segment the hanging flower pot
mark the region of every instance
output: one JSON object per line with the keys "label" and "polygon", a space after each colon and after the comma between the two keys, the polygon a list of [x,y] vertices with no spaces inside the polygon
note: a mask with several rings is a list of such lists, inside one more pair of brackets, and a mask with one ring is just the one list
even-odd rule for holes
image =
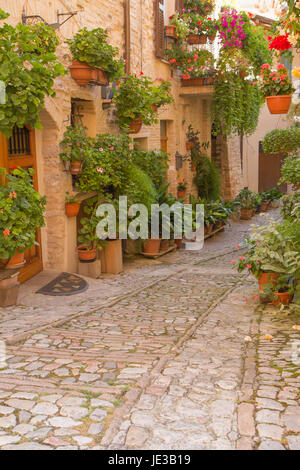
{"label": "hanging flower pot", "polygon": [[138,133],[141,129],[142,125],[143,122],[141,118],[136,118],[138,119],[133,119],[130,124],[129,129],[129,133],[132,134]]}
{"label": "hanging flower pot", "polygon": [[187,141],[186,144],[186,150],[190,150],[194,147],[194,143],[192,142]]}
{"label": "hanging flower pot", "polygon": [[172,25],[168,25],[166,26],[165,27],[165,34],[167,37],[176,38],[176,26]]}
{"label": "hanging flower pot", "polygon": [[144,247],[144,253],[152,254],[156,254],[159,253],[160,249],[161,240],[159,239],[149,239],[145,242]]}
{"label": "hanging flower pot", "polygon": [[9,261],[4,259],[1,259],[0,262],[0,268],[3,267],[6,269],[15,269],[22,268],[24,265],[24,261],[25,253],[19,253],[17,250],[16,253],[11,257]]}
{"label": "hanging flower pot", "polygon": [[184,79],[181,80],[181,84],[183,87],[192,86],[200,86],[204,85],[204,78],[202,77],[198,77],[194,78]]}
{"label": "hanging flower pot", "polygon": [[289,305],[292,299],[292,295],[287,292],[279,293],[281,292],[276,292],[275,291],[274,296],[278,298],[274,300],[273,299],[272,304],[275,306],[285,305]]}
{"label": "hanging flower pot", "polygon": [[77,251],[78,249],[78,257],[80,261],[91,261],[89,262],[96,260],[97,254],[97,250],[95,249],[90,249],[85,245],[80,245],[82,246],[78,246]]}
{"label": "hanging flower pot", "polygon": [[207,36],[203,35],[191,34],[189,34],[187,39],[189,44],[206,44],[207,40]]}
{"label": "hanging flower pot", "polygon": [[78,175],[82,173],[82,171],[83,161],[71,161],[70,164],[70,173],[73,175]]}
{"label": "hanging flower pot", "polygon": [[271,114],[287,114],[289,110],[291,103],[292,99],[292,95],[279,95],[277,96],[267,96],[266,99],[267,105],[269,110]]}
{"label": "hanging flower pot", "polygon": [[69,217],[75,217],[78,215],[80,208],[80,203],[66,203],[65,205],[66,215]]}

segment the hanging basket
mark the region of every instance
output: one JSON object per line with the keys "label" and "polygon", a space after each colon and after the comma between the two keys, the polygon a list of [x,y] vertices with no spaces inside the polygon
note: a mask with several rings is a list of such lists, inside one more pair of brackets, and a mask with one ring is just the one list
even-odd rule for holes
{"label": "hanging basket", "polygon": [[66,215],[69,217],[75,217],[78,215],[80,208],[80,203],[66,203],[65,205]]}
{"label": "hanging basket", "polygon": [[142,125],[143,122],[141,118],[137,118],[139,119],[134,119],[131,121],[129,129],[129,133],[132,134],[138,133],[141,129]]}
{"label": "hanging basket", "polygon": [[173,25],[167,25],[169,26],[165,26],[165,34],[167,37],[176,38],[176,27]]}
{"label": "hanging basket", "polygon": [[80,86],[85,86],[89,83],[92,83],[103,86],[107,86],[109,84],[108,75],[105,71],[91,66],[86,63],[74,60],[69,68],[70,70],[71,76],[76,82]]}
{"label": "hanging basket", "polygon": [[267,96],[266,99],[267,105],[269,110],[271,114],[287,114],[289,110],[291,103],[292,99],[292,95],[279,95],[277,96]]}
{"label": "hanging basket", "polygon": [[189,34],[187,39],[189,44],[206,44],[207,40],[207,36],[203,35],[191,34]]}

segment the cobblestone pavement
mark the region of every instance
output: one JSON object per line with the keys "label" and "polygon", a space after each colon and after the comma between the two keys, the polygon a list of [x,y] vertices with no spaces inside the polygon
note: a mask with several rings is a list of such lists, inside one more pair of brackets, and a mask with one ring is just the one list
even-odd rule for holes
{"label": "cobblestone pavement", "polygon": [[[300,356],[300,331],[293,328],[300,320],[292,310],[280,311],[274,307],[264,308],[258,304],[255,279],[239,275],[230,268],[231,254],[220,254],[234,249],[248,229],[246,223],[237,223],[208,243],[202,254],[181,252],[167,256],[163,262],[146,264],[145,268],[132,263],[120,280],[120,288],[113,291],[117,297],[108,305],[81,312],[65,317],[65,323],[49,325],[38,332],[29,333],[20,341],[11,335],[21,330],[7,326],[5,333],[10,335],[11,343],[7,348],[8,367],[0,372],[0,449],[296,449],[300,449],[300,379],[297,348]],[[151,286],[138,277],[151,269],[155,283]],[[17,322],[21,311],[16,306],[11,313]],[[24,331],[37,324],[35,319],[32,324],[23,322]],[[132,294],[124,296],[126,283]],[[109,284],[113,278],[96,281]],[[266,334],[272,335],[273,339],[264,339]],[[248,335],[252,341],[244,341]]]}

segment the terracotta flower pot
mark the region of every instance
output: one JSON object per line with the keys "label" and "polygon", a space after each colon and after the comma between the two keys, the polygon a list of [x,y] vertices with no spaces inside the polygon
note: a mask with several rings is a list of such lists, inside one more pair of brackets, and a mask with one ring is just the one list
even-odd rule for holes
{"label": "terracotta flower pot", "polygon": [[70,164],[70,173],[73,175],[78,175],[82,173],[82,171],[83,161],[71,161]]}
{"label": "terracotta flower pot", "polygon": [[186,191],[182,191],[178,190],[177,195],[179,199],[184,198],[186,193]]}
{"label": "terracotta flower pot", "polygon": [[186,150],[191,150],[192,149],[194,145],[193,142],[188,142],[187,140],[186,145]]}
{"label": "terracotta flower pot", "polygon": [[142,125],[142,119],[140,118],[136,119],[133,119],[130,124],[129,129],[129,133],[132,134],[138,133],[141,129]]}
{"label": "terracotta flower pot", "polygon": [[182,244],[182,239],[175,239],[175,244],[176,242],[177,249],[180,249]]}
{"label": "terracotta flower pot", "polygon": [[[259,291],[262,295],[263,294],[267,286],[276,287],[278,283],[278,279],[280,275],[276,273],[274,273],[268,272],[270,273],[262,273],[259,279],[258,280],[259,287]],[[261,297],[260,295],[260,302],[262,303],[266,303],[270,301],[270,299]]]}
{"label": "terracotta flower pot", "polygon": [[204,79],[205,81],[205,85],[213,85],[214,83],[214,78],[212,77],[208,77]]}
{"label": "terracotta flower pot", "polygon": [[80,203],[66,203],[65,205],[66,215],[69,217],[75,217],[78,215],[80,208]]}
{"label": "terracotta flower pot", "polygon": [[287,292],[281,293],[277,292],[273,295],[277,297],[277,300],[273,300],[272,303],[272,304],[276,306],[285,305],[289,305],[292,299],[292,295]]}
{"label": "terracotta flower pot", "polygon": [[181,86],[185,87],[190,86],[200,86],[204,85],[204,78],[202,77],[196,77],[198,78],[182,79],[181,82]]}
{"label": "terracotta flower pot", "polygon": [[263,203],[262,201],[261,208],[261,212],[266,212],[268,209],[269,203],[268,201],[264,201]]}
{"label": "terracotta flower pot", "polygon": [[104,71],[98,68],[90,66],[89,64],[75,60],[74,60],[69,68],[70,70],[71,76],[76,82],[80,86],[84,86],[89,83],[93,83],[99,85],[107,86],[109,83],[108,74]]}
{"label": "terracotta flower pot", "polygon": [[166,26],[165,27],[165,34],[168,38],[169,37],[175,38],[176,36],[176,27],[173,25],[168,25]]}
{"label": "terracotta flower pot", "polygon": [[162,239],[160,245],[160,251],[163,252],[168,250],[169,248],[169,240],[167,239]]}
{"label": "terracotta flower pot", "polygon": [[78,257],[80,261],[93,261],[96,259],[97,255],[97,250],[95,249],[89,249],[85,246],[80,246],[77,248],[78,252]]}
{"label": "terracotta flower pot", "polygon": [[150,254],[156,253],[154,254],[159,253],[160,249],[161,240],[159,239],[149,239],[145,242],[144,247],[144,253],[152,253]]}
{"label": "terracotta flower pot", "polygon": [[191,34],[189,34],[187,39],[189,44],[206,44],[207,40],[207,36],[203,35]]}
{"label": "terracotta flower pot", "polygon": [[287,114],[291,105],[292,95],[279,95],[277,96],[267,96],[266,99],[267,105],[269,110],[271,114]]}
{"label": "terracotta flower pot", "polygon": [[252,218],[253,214],[253,209],[249,209],[241,208],[241,217],[239,217],[243,220],[250,220]]}
{"label": "terracotta flower pot", "polygon": [[9,263],[7,259],[1,259],[0,262],[0,266],[1,268],[1,264],[6,269],[15,269],[22,268],[24,264],[24,261],[25,253],[19,253],[17,250],[16,253],[13,255],[9,261]]}
{"label": "terracotta flower pot", "polygon": [[300,184],[297,185],[297,190],[300,190]]}

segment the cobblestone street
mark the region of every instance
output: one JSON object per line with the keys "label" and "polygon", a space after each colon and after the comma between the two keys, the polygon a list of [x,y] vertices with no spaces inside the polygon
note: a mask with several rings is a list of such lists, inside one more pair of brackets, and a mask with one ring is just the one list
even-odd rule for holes
{"label": "cobblestone street", "polygon": [[[207,242],[201,252],[177,252],[156,260],[128,260],[124,274],[93,281],[87,292],[57,303],[51,298],[33,294],[21,295],[21,305],[0,310],[0,338],[7,341],[8,367],[0,372],[0,449],[278,449],[300,449],[300,332],[292,326],[300,324],[300,317],[292,309],[281,311],[277,308],[258,304],[256,279],[233,272],[230,261],[238,256],[237,245],[245,236],[249,228],[248,222],[235,222],[222,233]],[[265,339],[265,335],[271,335],[273,339]]]}

